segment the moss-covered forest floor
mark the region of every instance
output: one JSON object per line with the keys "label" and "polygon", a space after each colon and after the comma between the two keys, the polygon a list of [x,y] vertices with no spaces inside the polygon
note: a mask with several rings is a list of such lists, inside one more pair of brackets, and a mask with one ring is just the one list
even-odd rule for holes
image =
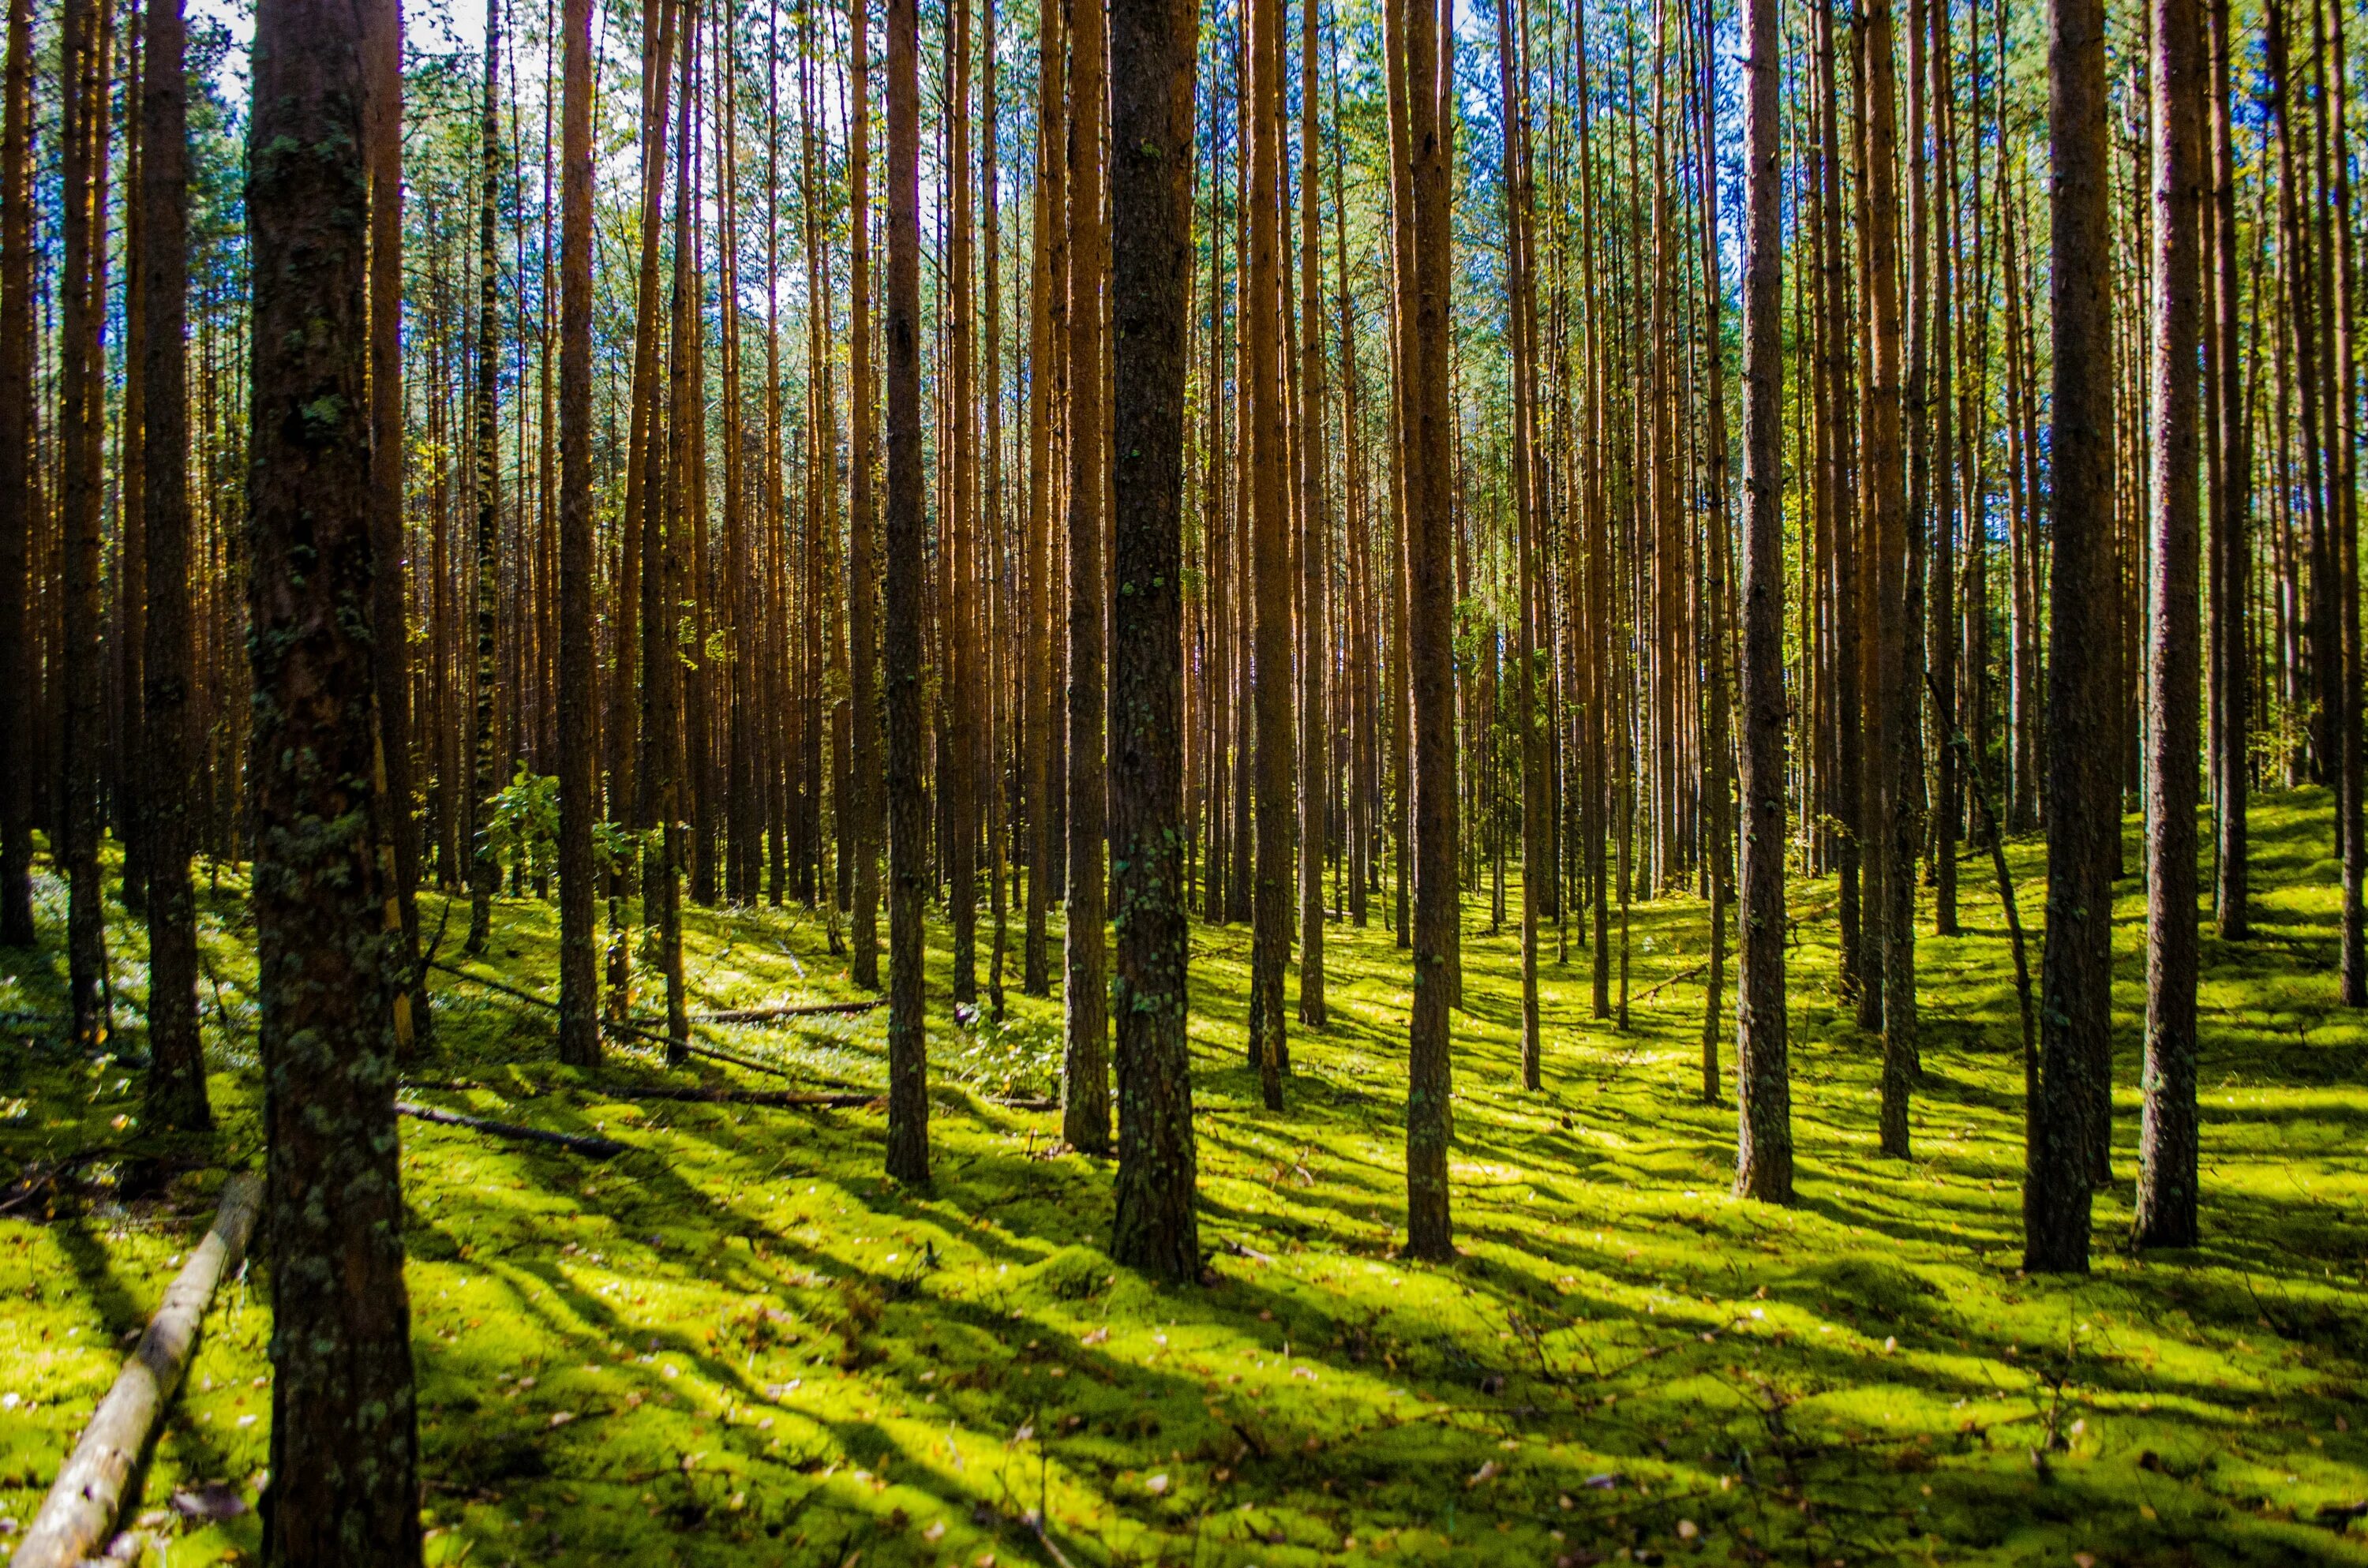
{"label": "moss-covered forest floor", "polygon": [[[555,1065],[549,1014],[438,974],[435,1044],[406,1093],[435,1106],[630,1143],[609,1163],[410,1119],[402,1124],[430,1563],[871,1564],[1743,1562],[2359,1562],[2368,1495],[2368,1028],[2333,1006],[2337,889],[2323,795],[2269,797],[2255,812],[2259,937],[2238,948],[2204,937],[2204,1246],[2135,1261],[2123,1251],[2135,1165],[2144,902],[2135,877],[2122,883],[2114,1186],[2097,1204],[2097,1272],[2083,1281],[2019,1276],[2021,1086],[2009,958],[1987,868],[1964,863],[1964,936],[1919,944],[1927,1040],[1911,1164],[1875,1155],[1876,1048],[1837,1003],[1832,883],[1796,882],[1790,976],[1801,1202],[1780,1211],[1728,1198],[1735,1109],[1698,1100],[1705,907],[1677,896],[1636,907],[1630,1029],[1591,1021],[1586,951],[1543,965],[1546,1090],[1518,1089],[1518,938],[1466,905],[1466,1009],[1456,1017],[1455,1266],[1398,1261],[1406,960],[1382,923],[1327,933],[1331,1028],[1293,1031],[1289,1108],[1267,1114],[1243,1055],[1247,930],[1194,926],[1192,970],[1203,1226],[1216,1284],[1155,1290],[1103,1256],[1111,1169],[1060,1147],[1057,1115],[989,1103],[1054,1089],[1058,1005],[1019,995],[1016,919],[1008,1023],[959,1028],[932,974],[933,1190],[884,1184],[879,1111],[630,1101],[603,1086],[781,1081],[712,1064],[671,1075],[637,1051],[588,1076]],[[205,901],[205,1012],[220,1131],[160,1192],[124,1191],[117,1155],[144,1151],[134,1065],[60,1054],[60,950],[0,954],[0,1178],[95,1150],[105,1155],[0,1217],[0,1512],[22,1528],[233,1166],[258,1153],[252,957],[229,869]],[[256,1556],[256,1515],[184,1522],[170,1499],[255,1502],[268,1442],[268,1278],[226,1283],[129,1517],[148,1562],[187,1566]],[[853,997],[820,922],[801,913],[691,911],[686,919],[694,1006]],[[882,1084],[884,1018],[877,1013],[704,1031],[713,1042],[816,1078]],[[547,996],[555,986],[553,911],[505,898],[484,971]],[[111,933],[126,1050],[138,1050],[143,937],[126,919]],[[2041,848],[2011,847],[2026,922],[2044,914]],[[42,871],[43,934],[63,929],[63,891]],[[466,909],[454,909],[441,954],[455,959]]]}

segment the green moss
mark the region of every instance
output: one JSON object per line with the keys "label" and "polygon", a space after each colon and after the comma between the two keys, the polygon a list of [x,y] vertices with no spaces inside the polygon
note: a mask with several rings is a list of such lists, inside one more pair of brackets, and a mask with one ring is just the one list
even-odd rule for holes
{"label": "green moss", "polygon": [[[1401,1262],[1406,959],[1382,926],[1326,933],[1331,1028],[1294,1031],[1288,1110],[1266,1113],[1243,1050],[1247,931],[1193,925],[1191,1032],[1211,1285],[1162,1290],[1107,1259],[1110,1167],[1060,1147],[1057,1117],[990,1103],[1054,1086],[1059,1006],[1011,991],[1005,1025],[958,1028],[946,1003],[943,940],[931,949],[934,1188],[915,1195],[882,1180],[881,1113],[635,1100],[607,1090],[692,1079],[622,1051],[597,1075],[558,1068],[547,1014],[438,976],[436,1049],[407,1092],[461,1110],[622,1140],[632,1152],[606,1165],[411,1121],[403,1135],[431,1562],[900,1564],[1051,1562],[1027,1521],[1039,1509],[1071,1563],[1539,1562],[1651,1553],[1702,1561],[2293,1562],[2368,1559],[2317,1510],[2366,1498],[2367,1028],[2333,1006],[2336,910],[2325,795],[2304,791],[2259,803],[2256,941],[2204,944],[2204,1245],[2140,1261],[2121,1255],[2135,1163],[2144,898],[2134,879],[2119,889],[2115,1187],[2099,1197],[2097,1272],[2083,1281],[2020,1276],[2021,1063],[2004,927],[1979,861],[1963,868],[1964,937],[1919,944],[1928,1046],[1908,1164],[1875,1153],[1876,1051],[1836,994],[1832,883],[1795,882],[1790,963],[1801,1203],[1779,1211],[1729,1199],[1734,1109],[1698,1103],[1703,906],[1679,897],[1638,906],[1631,1030],[1590,1018],[1588,954],[1542,936],[1546,1089],[1520,1091],[1518,944],[1466,906],[1466,1009],[1456,1016],[1455,1265]],[[205,1023],[222,1131],[209,1141],[152,1143],[138,1126],[137,1068],[69,1060],[34,1032],[0,1049],[0,1153],[9,1171],[96,1149],[192,1163],[150,1194],[124,1190],[120,1160],[0,1224],[0,1509],[24,1520],[207,1214],[224,1170],[256,1151],[251,960],[235,876],[205,896]],[[267,1450],[268,1277],[260,1271],[220,1296],[132,1516],[209,1477],[251,1489]],[[687,974],[697,1006],[855,995],[819,921],[797,912],[686,910]],[[715,1042],[807,1078],[884,1082],[884,1018],[877,1012],[791,1028],[716,1028]],[[487,972],[548,995],[557,956],[548,905],[499,899]],[[0,1010],[58,1011],[56,947],[1,957]],[[171,1538],[175,1568],[256,1552],[250,1513]],[[113,937],[126,1047],[138,1050],[142,937],[120,919]],[[2044,914],[2039,845],[2009,847],[2027,922]],[[757,1086],[782,1080],[702,1062],[698,1079]],[[44,935],[63,925],[62,895],[43,879]]]}

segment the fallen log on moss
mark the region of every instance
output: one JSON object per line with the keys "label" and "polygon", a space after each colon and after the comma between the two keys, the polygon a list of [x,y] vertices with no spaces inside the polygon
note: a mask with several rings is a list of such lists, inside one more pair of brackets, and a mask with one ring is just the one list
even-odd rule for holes
{"label": "fallen log on moss", "polygon": [[258,1175],[241,1173],[229,1178],[208,1234],[178,1273],[108,1393],[104,1397],[11,1561],[12,1568],[72,1568],[97,1552],[121,1508],[125,1485],[149,1443],[162,1413],[186,1371],[199,1324],[222,1278],[242,1261],[260,1210],[264,1186]]}
{"label": "fallen log on moss", "polygon": [[514,1140],[545,1143],[597,1159],[606,1159],[625,1153],[629,1145],[601,1137],[558,1132],[484,1119],[398,1099],[394,1107],[400,1114],[439,1124],[450,1125]]}

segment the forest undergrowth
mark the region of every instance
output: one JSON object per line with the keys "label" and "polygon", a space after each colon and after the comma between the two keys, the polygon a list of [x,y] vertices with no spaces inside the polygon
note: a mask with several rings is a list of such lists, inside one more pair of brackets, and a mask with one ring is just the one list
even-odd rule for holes
{"label": "forest undergrowth", "polygon": [[[2305,790],[2256,804],[2256,939],[2203,942],[2204,1245],[2192,1253],[2127,1256],[2146,920],[2136,878],[2119,883],[2114,1186],[2097,1203],[2098,1268],[2085,1280],[2021,1275],[2021,1062],[2005,928],[1979,860],[1964,866],[1964,936],[1919,941],[1925,1047],[1910,1164],[1876,1157],[1877,1047],[1837,997],[1833,884],[1795,882],[1789,966],[1801,1202],[1786,1211],[1730,1199],[1735,1108],[1699,1101],[1705,905],[1676,895],[1635,907],[1630,1028],[1590,1019],[1588,959],[1574,921],[1566,963],[1542,929],[1546,1088],[1519,1090],[1519,926],[1490,931],[1485,895],[1466,900],[1464,1008],[1455,1016],[1454,1265],[1401,1262],[1406,960],[1382,923],[1328,933],[1329,1028],[1292,1028],[1287,1110],[1267,1113],[1244,1052],[1248,929],[1194,925],[1190,943],[1205,1284],[1160,1290],[1106,1259],[1110,1167],[1059,1145],[1057,1114],[1012,1104],[1057,1092],[1058,1004],[1019,994],[1015,926],[1007,1021],[957,1026],[931,930],[932,1189],[885,1183],[879,1109],[635,1100],[630,1089],[875,1086],[884,1082],[882,1011],[700,1032],[796,1080],[703,1062],[686,1073],[616,1046],[597,1074],[557,1066],[549,1012],[438,971],[434,1042],[404,1091],[413,1102],[628,1144],[609,1162],[407,1119],[402,1125],[429,1563],[866,1564],[1748,1562],[2367,1562],[2368,1028],[2334,1006],[2338,894],[2326,795]],[[178,1144],[142,1133],[138,1059],[63,1055],[59,946],[0,955],[0,1516],[21,1529],[233,1168],[260,1152],[252,951],[237,879],[201,868],[204,1019],[219,1132]],[[226,1282],[127,1520],[138,1561],[180,1567],[254,1559],[269,1420],[268,1278]],[[818,917],[801,911],[685,910],[692,1009],[858,998]],[[544,903],[503,899],[481,974],[553,995],[556,917]],[[113,975],[125,1050],[137,1052],[142,927],[113,911]],[[2042,849],[2009,846],[2026,923],[2044,915]],[[423,895],[423,919],[455,964],[467,911]],[[63,891],[43,862],[36,877],[45,938],[63,924]]]}

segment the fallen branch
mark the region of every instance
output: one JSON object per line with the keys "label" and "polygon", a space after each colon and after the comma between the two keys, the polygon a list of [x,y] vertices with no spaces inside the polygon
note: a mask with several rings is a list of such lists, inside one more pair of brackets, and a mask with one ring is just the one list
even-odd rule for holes
{"label": "fallen branch", "polygon": [[862,1014],[882,1006],[882,998],[842,1002],[773,1006],[721,1010],[689,1015],[689,1022],[702,1024],[746,1024],[769,1022],[812,1017]]}
{"label": "fallen branch", "polygon": [[1709,967],[1709,960],[1705,960],[1688,970],[1668,977],[1642,992],[1635,999],[1639,1004],[1650,1000],[1662,990],[1668,986],[1692,978],[1703,972]]}
{"label": "fallen branch", "polygon": [[616,1141],[587,1135],[563,1133],[479,1118],[398,1099],[394,1106],[398,1113],[430,1122],[450,1125],[516,1140],[546,1143],[598,1159],[607,1159],[626,1152],[628,1146]]}
{"label": "fallen branch", "polygon": [[262,1204],[263,1182],[253,1173],[240,1173],[228,1180],[210,1232],[169,1287],[158,1310],[53,1484],[12,1561],[12,1568],[69,1568],[95,1553],[119,1514],[127,1480],[147,1447],[160,1415],[186,1370],[199,1324],[221,1278],[242,1260]]}

